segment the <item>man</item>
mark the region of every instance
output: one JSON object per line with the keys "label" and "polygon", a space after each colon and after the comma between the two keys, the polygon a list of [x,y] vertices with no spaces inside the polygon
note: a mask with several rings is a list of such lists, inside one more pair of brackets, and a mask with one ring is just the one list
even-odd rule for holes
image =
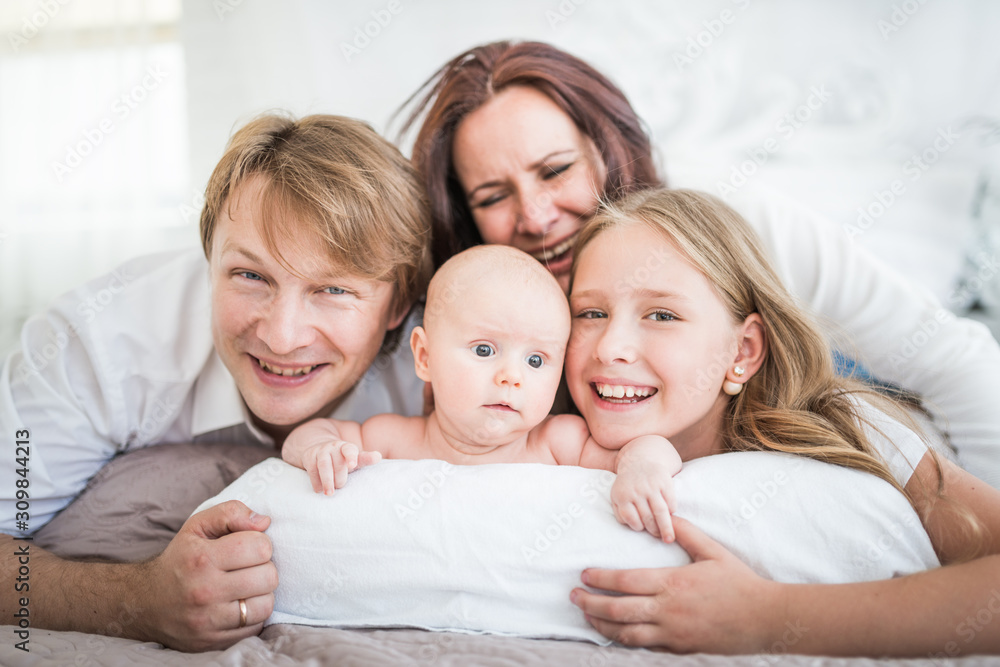
{"label": "man", "polygon": [[[430,224],[423,192],[413,169],[394,147],[360,122],[332,116],[311,116],[298,120],[264,115],[236,133],[210,179],[200,226],[204,254],[170,253],[142,258],[57,300],[50,310],[25,324],[21,348],[5,361],[0,378],[0,427],[24,443],[24,461],[0,467],[0,530],[19,537],[38,529],[69,503],[109,459],[121,451],[167,442],[231,441],[278,447],[294,426],[319,415],[358,421],[381,412],[420,413],[421,389],[405,351],[370,368],[378,355],[393,351],[413,302],[422,295],[430,275]],[[124,635],[187,650],[217,649],[259,632],[272,607],[277,578],[265,529],[269,522],[240,503],[228,503],[191,517],[159,557],[137,564],[68,562],[31,546],[29,593],[5,584],[0,611],[11,620],[21,598],[30,595],[31,626],[106,633],[124,613],[133,618]],[[0,581],[15,582],[25,543],[3,535]]]}

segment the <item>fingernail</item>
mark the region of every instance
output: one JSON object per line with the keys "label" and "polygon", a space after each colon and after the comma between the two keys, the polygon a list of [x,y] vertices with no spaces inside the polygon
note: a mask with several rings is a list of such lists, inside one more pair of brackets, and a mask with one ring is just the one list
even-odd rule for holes
{"label": "fingernail", "polygon": [[249,517],[250,522],[252,523],[256,523],[259,517],[259,515],[255,512],[251,511],[251,513]]}
{"label": "fingernail", "polygon": [[578,592],[574,589],[571,593],[570,595],[570,599],[572,603],[576,604],[578,596]]}
{"label": "fingernail", "polygon": [[589,572],[588,570],[584,570],[581,575],[581,580],[584,584],[588,584],[589,586],[590,580]]}

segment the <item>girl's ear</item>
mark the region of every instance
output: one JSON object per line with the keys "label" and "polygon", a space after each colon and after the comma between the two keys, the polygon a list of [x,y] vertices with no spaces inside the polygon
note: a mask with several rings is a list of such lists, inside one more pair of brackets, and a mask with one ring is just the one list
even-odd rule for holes
{"label": "girl's ear", "polygon": [[[766,359],[767,351],[767,337],[763,321],[758,313],[751,313],[738,328],[737,333],[739,346],[732,365],[727,371],[726,380],[738,384],[742,384],[749,380],[760,368]],[[744,372],[738,376],[734,371],[736,367],[742,368]]]}
{"label": "girl's ear", "polygon": [[429,359],[427,335],[425,329],[421,326],[416,326],[412,331],[410,343],[414,359],[416,375],[422,380],[426,382],[430,382],[429,367]]}

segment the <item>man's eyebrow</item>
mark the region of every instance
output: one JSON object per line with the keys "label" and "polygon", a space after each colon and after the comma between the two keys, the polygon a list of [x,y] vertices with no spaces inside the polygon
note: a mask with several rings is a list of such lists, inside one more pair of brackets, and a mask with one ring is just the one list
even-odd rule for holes
{"label": "man's eyebrow", "polygon": [[[545,163],[554,158],[564,154],[573,152],[577,149],[568,148],[551,152],[533,163],[529,164],[529,169],[533,170],[538,168]],[[502,184],[500,181],[490,181],[481,184],[472,189],[467,195],[467,198],[471,198],[480,189],[498,186]]]}
{"label": "man's eyebrow", "polygon": [[252,262],[259,264],[264,264],[264,261],[257,255],[251,251],[241,246],[238,246],[228,242],[223,247],[222,254],[226,254],[228,252],[234,252],[244,256]]}

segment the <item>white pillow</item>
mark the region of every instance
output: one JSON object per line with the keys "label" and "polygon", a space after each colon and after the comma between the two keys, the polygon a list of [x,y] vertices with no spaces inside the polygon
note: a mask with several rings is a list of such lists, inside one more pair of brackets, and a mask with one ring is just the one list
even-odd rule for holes
{"label": "white pillow", "polygon": [[[351,474],[347,485],[330,497],[313,493],[306,473],[275,458],[260,463],[197,511],[234,498],[273,520],[268,530],[279,575],[274,614],[266,622],[345,627],[395,626],[540,637],[576,638],[607,644],[568,599],[585,567],[634,568],[684,565],[691,560],[679,546],[663,544],[646,533],[632,531],[615,520],[608,496],[614,474],[575,467],[526,464],[455,466],[439,461],[384,461]],[[689,519],[764,576],[784,582],[848,582],[886,578],[939,565],[920,520],[901,493],[871,475],[789,455],[752,452],[715,455],[687,463],[676,478],[679,515]]]}

